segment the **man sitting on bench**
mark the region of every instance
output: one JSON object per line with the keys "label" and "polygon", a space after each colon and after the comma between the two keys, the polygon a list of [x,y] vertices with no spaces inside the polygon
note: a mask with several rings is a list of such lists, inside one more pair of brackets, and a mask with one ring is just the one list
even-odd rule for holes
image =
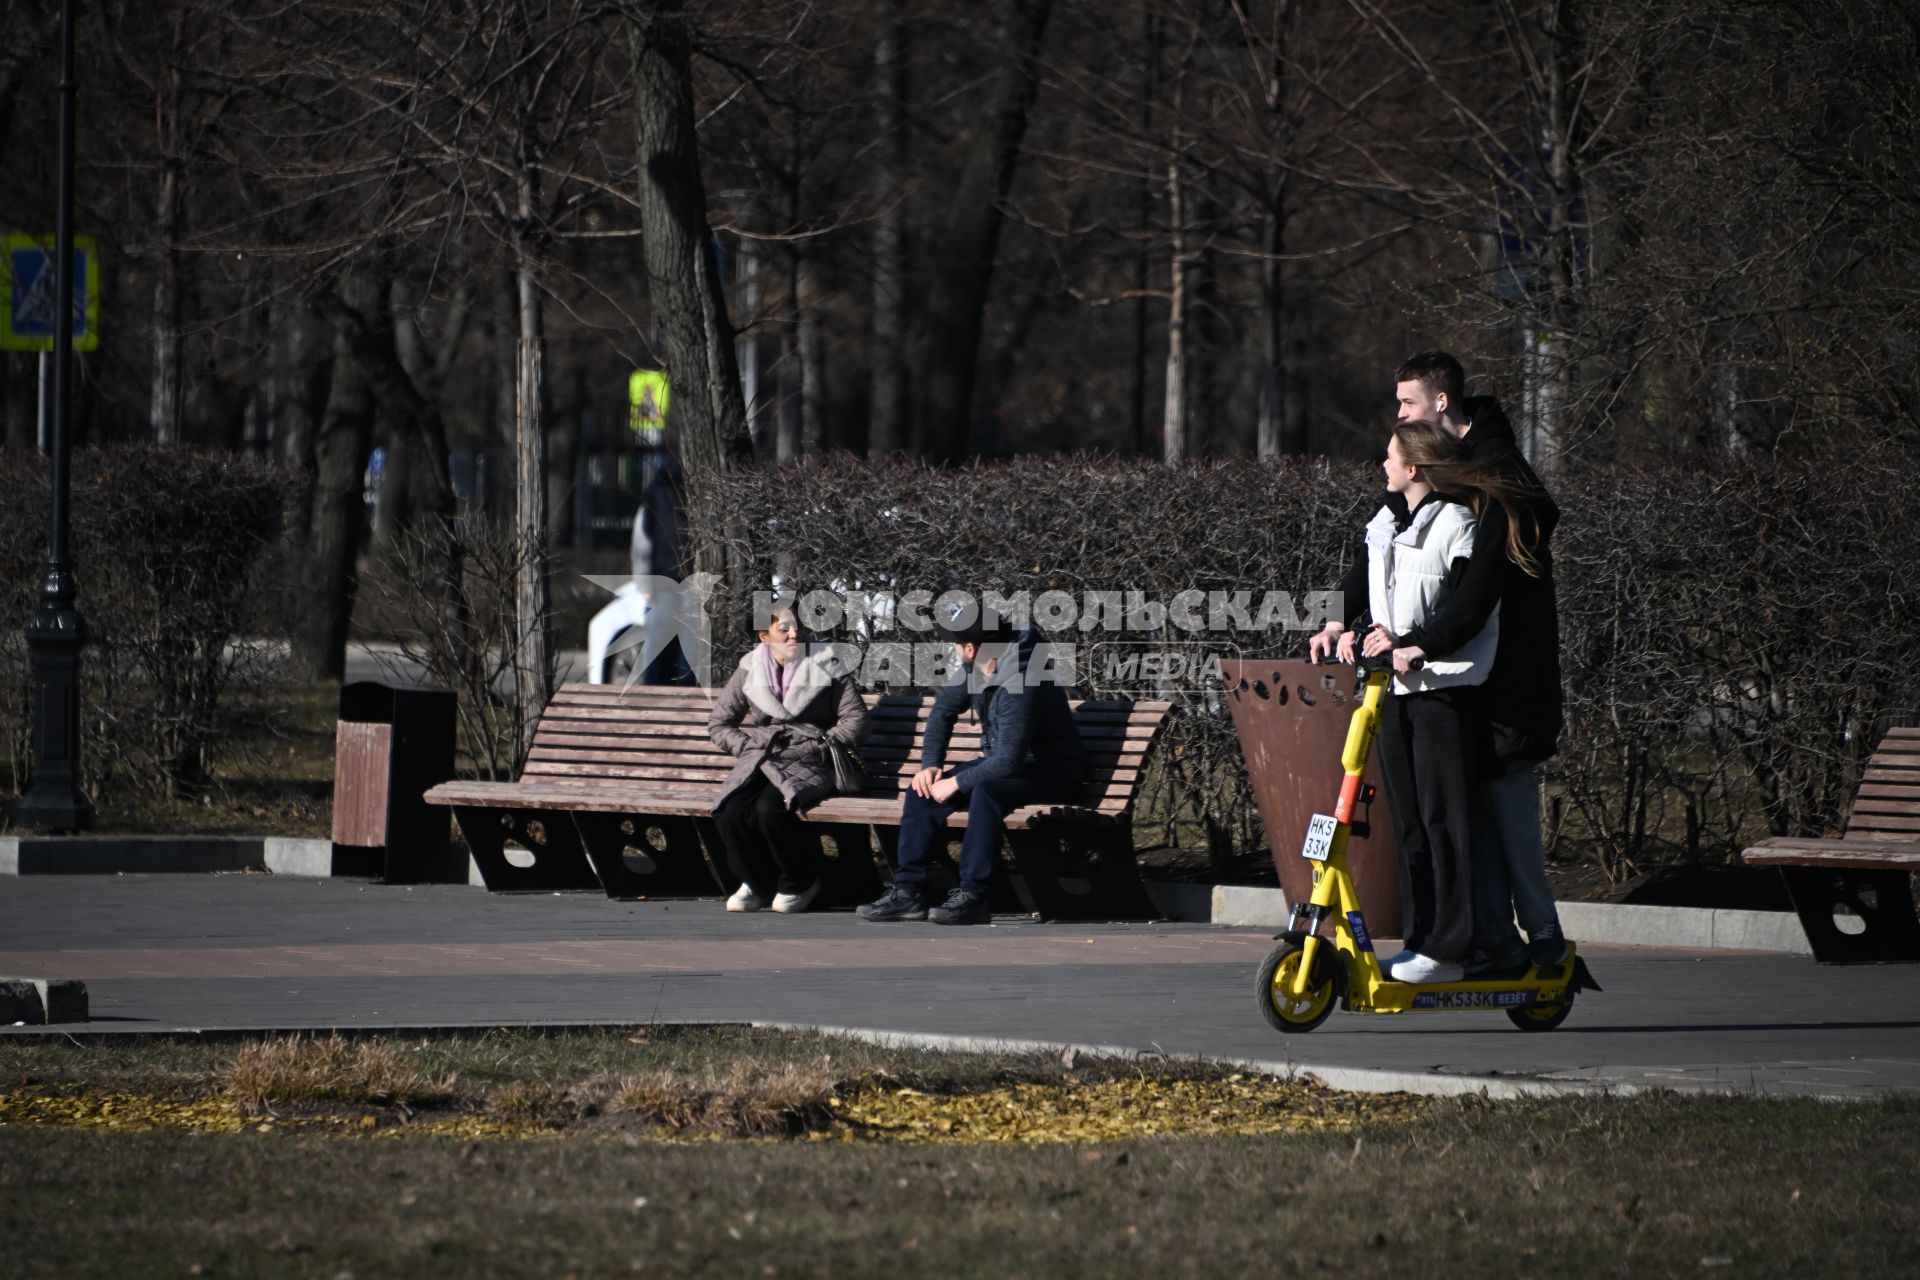
{"label": "man sitting on bench", "polygon": [[[893,889],[876,901],[858,907],[858,914],[869,921],[929,920],[936,924],[963,925],[989,923],[988,892],[1008,813],[1029,805],[1078,801],[1086,769],[1081,743],[1064,688],[1050,677],[1045,658],[1033,663],[1043,633],[1031,626],[1017,632],[999,621],[990,630],[977,612],[967,622],[942,624],[941,635],[955,646],[958,667],[933,704],[925,734],[922,765],[903,800]],[[944,903],[929,910],[923,898],[928,863],[943,844],[947,817],[963,808],[968,812],[959,869],[961,882]],[[945,763],[952,730],[962,712],[971,709],[980,728],[981,755],[955,766]]]}

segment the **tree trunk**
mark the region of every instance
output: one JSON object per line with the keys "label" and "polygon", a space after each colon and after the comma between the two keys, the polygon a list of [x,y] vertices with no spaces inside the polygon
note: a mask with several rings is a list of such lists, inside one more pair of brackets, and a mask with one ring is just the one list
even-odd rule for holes
{"label": "tree trunk", "polygon": [[[1148,301],[1151,249],[1146,236],[1152,221],[1155,180],[1150,164],[1139,175],[1138,227],[1142,238],[1135,261],[1132,327],[1132,354],[1129,384],[1129,418],[1134,455],[1144,457],[1150,452],[1146,412],[1146,378],[1149,324]],[[1156,4],[1149,0],[1143,17],[1142,58],[1144,69],[1138,100],[1139,135],[1143,138],[1151,137],[1153,106],[1157,90],[1161,34]]]}
{"label": "tree trunk", "polygon": [[1264,361],[1257,414],[1257,456],[1264,461],[1302,450],[1301,443],[1287,440],[1287,373],[1284,342],[1284,285],[1279,257],[1284,247],[1283,213],[1278,190],[1265,216],[1265,257],[1261,272],[1262,332]]}
{"label": "tree trunk", "polygon": [[883,198],[874,226],[872,253],[873,281],[871,328],[872,368],[869,405],[868,455],[878,459],[901,451],[907,445],[906,355],[906,216],[904,189],[908,157],[904,0],[887,0],[875,45],[877,160],[876,182]]}
{"label": "tree trunk", "polygon": [[801,256],[796,242],[789,240],[787,250],[784,310],[786,314],[784,350],[779,367],[776,413],[776,462],[783,467],[798,462],[802,449],[802,360],[800,336],[800,270]]}
{"label": "tree trunk", "polygon": [[[547,455],[542,408],[544,345],[541,299],[527,245],[516,235],[515,245],[518,330],[515,393],[516,526],[515,637],[515,687],[524,749],[530,749],[533,732],[552,694],[549,654],[551,616],[549,589],[546,497]],[[533,217],[531,172],[522,170],[519,195],[522,224]]]}
{"label": "tree trunk", "polygon": [[279,426],[276,447],[277,460],[292,478],[285,514],[285,532],[290,542],[304,542],[311,520],[314,489],[316,421],[324,406],[330,367],[320,354],[316,321],[306,307],[283,308],[283,321],[272,335],[275,393]]}
{"label": "tree trunk", "polygon": [[1186,189],[1178,159],[1168,163],[1167,178],[1171,238],[1170,287],[1163,423],[1163,460],[1173,465],[1187,460],[1189,448],[1187,410],[1187,279],[1189,271],[1188,238],[1185,225]]}
{"label": "tree trunk", "polygon": [[180,143],[185,105],[184,53],[186,12],[184,8],[173,13],[170,48],[157,62],[153,105],[160,170],[156,202],[156,228],[160,249],[159,271],[154,288],[152,325],[154,343],[150,415],[151,438],[160,445],[182,444],[185,409],[185,378],[182,327],[180,228],[184,160]]}
{"label": "tree trunk", "polygon": [[653,315],[666,343],[680,453],[695,485],[700,472],[749,465],[753,452],[730,324],[712,245],[696,141],[690,62],[690,31],[677,1],[665,0],[638,13],[631,26],[635,57],[634,82],[641,178],[638,193],[643,251]]}
{"label": "tree trunk", "polygon": [[420,451],[416,435],[402,422],[393,421],[396,415],[388,413],[381,447],[384,451],[371,539],[372,551],[377,560],[393,554],[401,537],[413,526],[414,495],[421,480],[417,478]]}
{"label": "tree trunk", "polygon": [[159,273],[154,286],[152,323],[153,335],[153,362],[150,413],[150,425],[154,442],[164,445],[181,444],[184,404],[183,347],[181,335],[180,258],[178,247],[179,176],[177,159],[163,159],[157,207],[157,228],[162,247]]}
{"label": "tree trunk", "polygon": [[599,430],[599,417],[594,404],[594,383],[586,364],[574,365],[569,404],[557,408],[551,395],[546,398],[545,422],[548,445],[547,522],[549,548],[570,547],[588,542],[591,530],[577,528],[576,478],[585,427],[590,421]]}
{"label": "tree trunk", "polygon": [[17,355],[11,352],[0,352],[0,419],[0,442],[10,449],[26,450],[36,447],[38,427],[33,415],[37,412],[38,390],[37,354]]}
{"label": "tree trunk", "polygon": [[[366,372],[347,334],[334,337],[332,368],[325,407],[315,436],[315,495],[307,545],[307,591],[303,593],[291,639],[293,671],[306,680],[339,679],[344,673],[345,654],[357,582],[356,562],[364,516],[363,478],[373,436],[374,402]],[[356,268],[341,282],[339,303],[365,315],[376,305],[378,289],[370,273]]]}
{"label": "tree trunk", "polygon": [[810,255],[802,255],[799,263],[798,316],[798,338],[800,362],[800,414],[802,445],[806,454],[817,459],[825,457],[829,445],[823,400],[824,392],[824,360],[820,318],[820,292],[817,266]]}
{"label": "tree trunk", "polygon": [[1576,179],[1572,155],[1571,89],[1568,82],[1572,72],[1568,0],[1552,0],[1548,9],[1548,117],[1547,131],[1549,206],[1550,279],[1544,317],[1535,351],[1544,358],[1530,462],[1541,472],[1549,471],[1564,447],[1565,416],[1571,404],[1572,380],[1571,344],[1564,339],[1572,332],[1576,268],[1572,209]]}
{"label": "tree trunk", "polygon": [[1006,0],[1000,68],[991,80],[988,99],[980,115],[988,124],[975,132],[950,201],[950,213],[935,251],[930,292],[930,332],[920,408],[919,451],[933,460],[955,462],[967,453],[980,340],[1003,213],[1038,84],[1037,59],[1052,0]]}

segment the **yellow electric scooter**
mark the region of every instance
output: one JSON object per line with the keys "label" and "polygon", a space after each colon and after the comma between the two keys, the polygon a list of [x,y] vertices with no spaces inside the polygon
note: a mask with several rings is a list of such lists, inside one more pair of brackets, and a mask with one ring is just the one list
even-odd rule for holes
{"label": "yellow electric scooter", "polygon": [[[1534,1031],[1552,1030],[1565,1021],[1580,990],[1601,990],[1570,942],[1566,957],[1552,966],[1532,967],[1519,977],[1415,985],[1391,979],[1383,972],[1364,921],[1346,858],[1349,836],[1357,826],[1365,836],[1365,819],[1355,822],[1355,807],[1371,805],[1375,789],[1361,781],[1378,730],[1380,702],[1392,671],[1388,655],[1357,663],[1365,693],[1353,714],[1341,761],[1345,776],[1333,815],[1313,815],[1301,854],[1314,864],[1310,900],[1295,905],[1289,927],[1258,969],[1258,1005],[1267,1022],[1282,1032],[1308,1032],[1322,1024],[1337,1003],[1349,1011],[1367,1013],[1422,1011],[1502,1010],[1519,1029]],[[1321,933],[1330,924],[1331,937]]]}

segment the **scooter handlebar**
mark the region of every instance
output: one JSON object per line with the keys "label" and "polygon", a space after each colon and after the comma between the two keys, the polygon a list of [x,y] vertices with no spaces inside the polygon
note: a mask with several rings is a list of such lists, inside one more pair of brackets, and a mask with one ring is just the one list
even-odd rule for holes
{"label": "scooter handlebar", "polygon": [[[1391,651],[1370,657],[1360,651],[1359,640],[1356,640],[1354,666],[1358,675],[1363,679],[1376,672],[1381,672],[1389,675],[1393,674],[1393,661]],[[1318,665],[1344,665],[1331,649],[1318,660]],[[1423,663],[1417,660],[1413,665],[1416,671]]]}

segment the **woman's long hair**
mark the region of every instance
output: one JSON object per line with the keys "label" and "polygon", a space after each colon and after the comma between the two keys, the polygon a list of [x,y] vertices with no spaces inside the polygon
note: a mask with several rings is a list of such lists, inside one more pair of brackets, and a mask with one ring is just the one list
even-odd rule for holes
{"label": "woman's long hair", "polygon": [[1512,451],[1501,450],[1486,458],[1478,457],[1463,442],[1435,424],[1423,422],[1398,422],[1393,430],[1404,463],[1419,467],[1428,483],[1438,492],[1467,504],[1478,519],[1492,502],[1497,502],[1508,517],[1507,554],[1512,562],[1530,576],[1539,577],[1541,568],[1535,551],[1541,538],[1538,504],[1547,495]]}

